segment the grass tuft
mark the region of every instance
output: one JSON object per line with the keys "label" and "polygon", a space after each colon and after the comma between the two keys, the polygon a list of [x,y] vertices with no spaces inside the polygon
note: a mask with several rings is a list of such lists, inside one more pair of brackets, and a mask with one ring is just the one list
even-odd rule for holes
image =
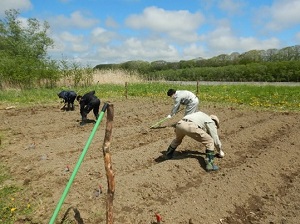
{"label": "grass tuft", "polygon": [[20,192],[23,190],[11,184],[11,181],[9,181],[10,177],[7,170],[3,167],[0,167],[0,199],[1,197],[0,204],[0,223],[7,224],[13,224],[19,217],[24,216],[31,213],[32,211],[31,207],[29,203],[24,201],[20,195]]}

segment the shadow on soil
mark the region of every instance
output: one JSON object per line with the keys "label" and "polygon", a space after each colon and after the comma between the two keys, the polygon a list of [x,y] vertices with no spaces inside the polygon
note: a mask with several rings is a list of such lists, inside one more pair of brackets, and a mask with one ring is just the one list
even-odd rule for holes
{"label": "shadow on soil", "polygon": [[157,163],[160,163],[165,161],[168,160],[179,160],[188,158],[192,158],[197,159],[201,167],[201,168],[205,169],[206,165],[205,162],[205,158],[204,158],[206,154],[198,151],[188,150],[184,150],[186,151],[176,152],[176,150],[172,159],[166,159],[165,156],[165,151],[161,151],[162,155],[158,157],[155,159],[153,160]]}

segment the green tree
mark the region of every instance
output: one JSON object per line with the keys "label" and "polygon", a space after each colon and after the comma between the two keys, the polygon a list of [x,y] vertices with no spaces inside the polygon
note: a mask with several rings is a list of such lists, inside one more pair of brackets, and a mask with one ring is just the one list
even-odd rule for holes
{"label": "green tree", "polygon": [[[25,25],[18,19],[19,11],[12,9],[5,11],[6,18],[0,20],[0,53],[1,61],[0,66],[1,82],[4,82],[22,87],[31,87],[42,79],[47,79],[49,76],[49,67],[53,68],[53,63],[47,57],[47,49],[54,44],[53,40],[47,36],[47,32],[50,27],[46,21],[42,25],[37,19],[31,18],[28,19]],[[43,71],[47,68],[47,72]],[[45,76],[40,75],[45,73]]]}

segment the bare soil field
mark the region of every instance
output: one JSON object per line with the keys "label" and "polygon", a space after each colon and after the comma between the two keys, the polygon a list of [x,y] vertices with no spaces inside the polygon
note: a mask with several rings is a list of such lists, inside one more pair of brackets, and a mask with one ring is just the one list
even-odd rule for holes
{"label": "bare soil field", "polygon": [[[155,214],[160,214],[163,224],[246,224],[250,223],[289,224],[300,223],[300,145],[299,141],[300,119],[298,112],[270,112],[200,103],[200,110],[209,114],[217,114],[221,125],[219,132],[225,154],[224,158],[214,160],[221,170],[214,172],[205,172],[204,153],[205,147],[187,136],[178,148],[172,160],[163,160],[162,154],[167,148],[174,136],[173,124],[184,116],[181,112],[155,129],[150,129],[151,125],[168,115],[172,106],[173,101],[137,98],[111,101],[114,106],[114,117],[111,147],[111,153],[116,186],[114,198],[114,224],[156,224]],[[12,177],[3,186],[16,185],[23,189],[15,198],[30,204],[34,211],[29,217],[19,216],[17,223],[48,223],[63,192],[71,174],[90,135],[93,124],[80,126],[78,121],[80,117],[78,104],[74,111],[60,111],[60,105],[37,106],[28,108],[17,108],[7,109],[0,105],[0,132],[2,136],[0,162],[10,170]],[[104,138],[106,119],[105,114],[60,211],[55,223],[78,223],[74,217],[74,211],[70,208],[76,208],[85,224],[105,223],[107,182],[105,173],[102,146]],[[98,185],[102,186],[103,194],[97,194]],[[87,117],[93,119],[92,111]],[[106,100],[102,99],[101,108]]]}

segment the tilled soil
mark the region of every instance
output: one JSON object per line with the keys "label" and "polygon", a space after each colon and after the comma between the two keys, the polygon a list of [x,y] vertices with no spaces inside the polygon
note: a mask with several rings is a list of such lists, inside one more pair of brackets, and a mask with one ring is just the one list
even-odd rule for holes
{"label": "tilled soil", "polygon": [[[220,169],[216,172],[205,172],[204,146],[187,136],[178,148],[172,160],[163,160],[162,155],[174,137],[174,128],[171,126],[183,117],[183,111],[157,128],[149,129],[152,125],[170,113],[172,101],[138,98],[112,101],[114,112],[112,139],[110,148],[116,187],[114,197],[114,223],[127,224],[156,224],[155,214],[159,214],[164,224],[215,224],[219,223],[228,224],[266,223],[281,224],[294,224],[300,221],[300,145],[299,140],[300,121],[298,112],[277,112],[259,111],[229,106],[200,105],[200,109],[205,113],[218,115],[221,125],[219,132],[225,154],[224,158],[215,160]],[[15,108],[7,109],[0,105],[0,132],[2,136],[0,163],[9,168],[13,178],[3,185],[15,184],[23,189],[17,200],[29,202],[34,211],[29,217],[19,216],[17,223],[48,223],[65,188],[93,128],[93,124],[80,126],[78,120],[80,116],[77,104],[74,111],[60,111],[60,105],[38,106],[27,108]],[[57,223],[78,223],[74,217],[74,211],[78,211],[83,223],[106,223],[106,207],[107,185],[102,148],[105,130],[106,113],[103,118],[58,215],[56,219]],[[87,116],[93,120],[92,112]],[[99,184],[103,192],[99,195]]]}

